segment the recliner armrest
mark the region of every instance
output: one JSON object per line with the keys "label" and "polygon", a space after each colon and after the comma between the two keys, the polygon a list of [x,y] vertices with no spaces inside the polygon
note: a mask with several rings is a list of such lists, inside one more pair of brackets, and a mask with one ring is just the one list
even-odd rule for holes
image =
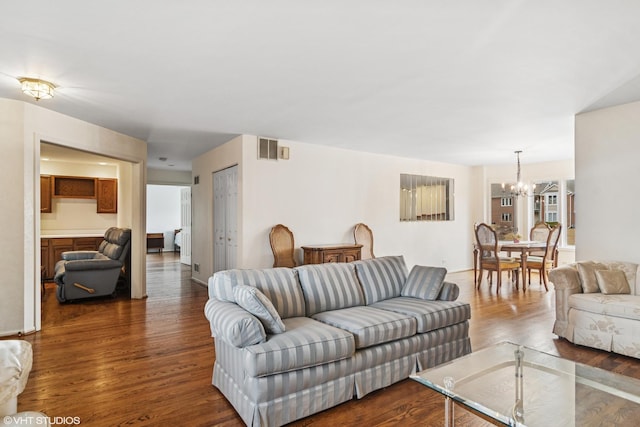
{"label": "recliner armrest", "polygon": [[121,268],[123,264],[119,260],[103,259],[85,259],[83,260],[76,260],[68,261],[64,263],[64,267],[66,271],[94,270],[104,270],[117,268]]}
{"label": "recliner armrest", "polygon": [[94,259],[100,253],[97,251],[67,251],[63,252],[61,256],[63,260],[69,261],[73,260],[77,260]]}

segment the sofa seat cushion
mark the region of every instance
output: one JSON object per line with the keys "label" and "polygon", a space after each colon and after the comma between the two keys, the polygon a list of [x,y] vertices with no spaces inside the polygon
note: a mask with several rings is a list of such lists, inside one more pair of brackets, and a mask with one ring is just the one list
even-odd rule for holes
{"label": "sofa seat cushion", "polygon": [[590,293],[586,294],[580,293],[569,295],[569,307],[575,309],[585,311],[592,313],[635,320],[640,320],[640,296],[625,294],[612,294]]}
{"label": "sofa seat cushion", "polygon": [[355,339],[355,344],[357,349],[365,348],[374,345],[411,336],[416,333],[416,319],[412,316],[379,309],[368,306],[360,306],[318,313],[311,317],[321,322],[340,328],[353,334]]}
{"label": "sofa seat cushion", "polygon": [[256,345],[245,347],[245,358],[243,365],[246,369],[247,375],[256,377],[275,374],[340,360],[352,356],[355,351],[355,344],[353,335],[346,331],[305,317],[283,319],[286,328],[285,332],[275,335],[269,335],[267,341]]}
{"label": "sofa seat cushion", "polygon": [[373,304],[371,307],[411,316],[415,318],[417,322],[417,333],[423,333],[459,323],[463,322],[471,317],[469,304],[459,301],[432,301],[409,297],[398,297]]}

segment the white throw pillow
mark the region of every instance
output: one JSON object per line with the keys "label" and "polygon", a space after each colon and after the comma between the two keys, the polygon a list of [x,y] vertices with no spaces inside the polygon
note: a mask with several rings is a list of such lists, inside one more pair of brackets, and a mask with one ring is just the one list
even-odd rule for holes
{"label": "white throw pillow", "polygon": [[258,318],[262,323],[267,333],[272,334],[277,334],[285,331],[285,326],[275,308],[269,299],[258,289],[252,286],[242,285],[236,285],[233,289],[234,297],[237,304]]}

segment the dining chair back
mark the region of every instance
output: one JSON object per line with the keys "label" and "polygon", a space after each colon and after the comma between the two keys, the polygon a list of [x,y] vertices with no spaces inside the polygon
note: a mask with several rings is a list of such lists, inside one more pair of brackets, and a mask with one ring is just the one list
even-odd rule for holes
{"label": "dining chair back", "polygon": [[[531,229],[529,234],[529,238],[531,241],[542,242],[547,242],[547,241],[551,228],[546,222],[540,221],[535,224]],[[529,254],[533,256],[537,256],[541,257],[544,256],[544,251],[534,251]]]}
{"label": "dining chair back", "polygon": [[479,252],[479,273],[477,281],[477,289],[480,289],[484,270],[493,271],[497,272],[497,281],[496,292],[500,291],[502,280],[502,271],[511,271],[517,287],[519,280],[519,276],[520,260],[508,257],[500,257],[498,235],[494,229],[485,223],[480,223],[475,228],[476,241]]}
{"label": "dining chair back", "polygon": [[533,226],[530,231],[530,240],[535,241],[542,242],[546,242],[550,232],[551,228],[546,222],[540,221]]}
{"label": "dining chair back", "polygon": [[274,262],[273,267],[289,267],[291,268],[296,266],[294,255],[294,240],[293,233],[285,226],[281,224],[278,224],[271,229],[269,236],[270,243],[274,258]]}
{"label": "dining chair back", "polygon": [[362,244],[361,253],[361,260],[375,258],[373,251],[373,235],[372,231],[365,223],[359,223],[355,225],[353,233],[354,233],[354,240],[356,244]]}
{"label": "dining chair back", "polygon": [[562,227],[560,223],[550,229],[546,242],[546,247],[542,257],[538,256],[530,256],[527,260],[526,268],[529,279],[529,283],[531,283],[531,270],[537,270],[539,273],[541,283],[544,283],[545,288],[548,292],[548,272],[557,265],[558,248],[557,249]]}

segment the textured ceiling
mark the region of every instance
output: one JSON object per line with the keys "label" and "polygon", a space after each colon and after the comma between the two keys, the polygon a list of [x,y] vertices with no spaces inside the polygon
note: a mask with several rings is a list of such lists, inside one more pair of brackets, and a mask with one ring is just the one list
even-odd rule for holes
{"label": "textured ceiling", "polygon": [[187,1],[108,1],[3,1],[0,19],[0,97],[34,102],[20,92],[17,76],[41,77],[59,85],[54,99],[38,101],[38,105],[149,141],[149,166],[189,171],[191,159],[239,134],[251,134],[345,148],[469,165],[514,162],[513,150],[523,150],[522,163],[573,158],[573,115],[589,109],[640,99],[640,56],[638,52],[640,1],[583,0],[545,1],[490,0],[426,1]]}

